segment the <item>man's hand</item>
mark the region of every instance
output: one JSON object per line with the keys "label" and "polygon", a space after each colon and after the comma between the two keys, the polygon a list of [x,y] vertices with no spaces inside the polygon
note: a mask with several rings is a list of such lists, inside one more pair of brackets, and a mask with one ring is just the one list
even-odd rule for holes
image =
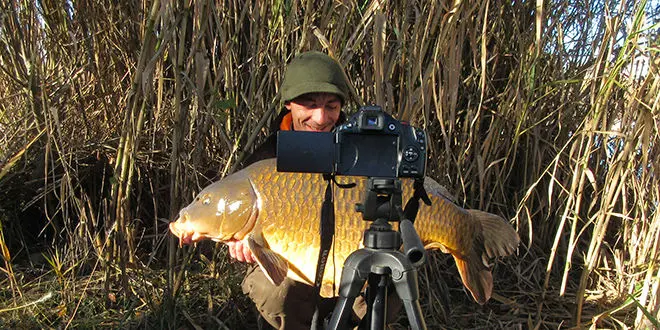
{"label": "man's hand", "polygon": [[245,262],[252,263],[257,262],[253,255],[248,246],[245,242],[237,240],[232,240],[225,242],[229,250],[230,256],[241,262]]}

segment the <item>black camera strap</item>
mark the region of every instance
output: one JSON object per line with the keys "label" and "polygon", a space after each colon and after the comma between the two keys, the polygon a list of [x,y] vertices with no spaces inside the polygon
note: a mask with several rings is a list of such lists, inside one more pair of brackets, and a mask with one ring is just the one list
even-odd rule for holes
{"label": "black camera strap", "polygon": [[320,247],[316,270],[315,282],[315,287],[320,288],[327,259],[334,235],[335,216],[334,211],[334,203],[332,191],[332,180],[329,176],[324,174],[324,178],[327,182],[325,193],[325,197],[322,203],[320,227]]}
{"label": "black camera strap", "polygon": [[320,291],[323,277],[334,235],[335,227],[335,217],[332,184],[336,184],[340,188],[351,188],[356,186],[356,183],[342,184],[338,183],[333,175],[329,174],[323,174],[323,177],[327,182],[324,199],[322,203],[320,227],[320,246],[314,282],[316,295],[317,299],[316,306],[312,321],[312,329],[316,329],[317,325],[323,327],[319,320]]}
{"label": "black camera strap", "polygon": [[415,178],[413,186],[414,190],[413,194],[410,199],[407,203],[404,210],[404,217],[414,223],[419,209],[419,200],[421,199],[425,204],[429,206],[431,205],[431,201],[424,187],[424,178]]}

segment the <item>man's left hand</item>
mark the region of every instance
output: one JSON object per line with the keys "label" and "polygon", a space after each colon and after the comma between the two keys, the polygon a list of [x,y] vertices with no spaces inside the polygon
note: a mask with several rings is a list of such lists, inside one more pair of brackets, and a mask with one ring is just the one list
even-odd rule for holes
{"label": "man's left hand", "polygon": [[228,246],[229,252],[231,257],[241,262],[255,263],[256,259],[250,250],[248,244],[242,241],[236,240],[232,240],[224,243]]}

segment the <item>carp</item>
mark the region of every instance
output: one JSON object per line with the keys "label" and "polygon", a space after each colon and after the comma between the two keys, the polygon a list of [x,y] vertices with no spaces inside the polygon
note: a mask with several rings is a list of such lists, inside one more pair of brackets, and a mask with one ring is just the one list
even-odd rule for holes
{"label": "carp", "polygon": [[[180,240],[180,244],[188,244],[206,239],[217,241],[242,240],[247,244],[264,273],[275,285],[279,285],[286,276],[313,286],[320,246],[319,228],[321,207],[326,184],[321,174],[277,172],[275,159],[267,159],[254,164],[205,187],[189,205],[181,210],[177,220],[169,224],[170,231]],[[431,207],[421,203],[414,225],[425,249],[439,249],[453,256],[463,283],[478,303],[483,304],[490,298],[493,286],[491,268],[493,259],[513,254],[519,243],[519,236],[511,225],[499,216],[478,210],[466,210],[453,203],[443,187],[428,177],[425,180],[425,188],[432,202]],[[343,263],[353,251],[361,247],[363,231],[370,226],[355,209],[355,204],[363,201],[366,178],[337,176],[336,180],[341,183],[356,182],[355,188],[334,188],[335,235],[324,274],[320,293],[322,297],[336,297]],[[402,178],[403,202],[407,201],[413,193],[412,180]]]}

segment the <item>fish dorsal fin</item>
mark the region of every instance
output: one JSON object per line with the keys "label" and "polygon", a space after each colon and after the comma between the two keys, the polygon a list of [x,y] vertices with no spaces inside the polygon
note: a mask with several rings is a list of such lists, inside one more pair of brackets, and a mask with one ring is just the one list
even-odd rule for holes
{"label": "fish dorsal fin", "polygon": [[258,243],[251,234],[247,239],[248,246],[261,269],[266,276],[273,284],[278,285],[282,283],[288,272],[288,263],[282,256]]}
{"label": "fish dorsal fin", "polygon": [[457,198],[449,192],[447,188],[441,185],[433,179],[427,176],[424,180],[424,187],[428,194],[436,195],[437,196],[441,196],[449,200],[453,203],[457,204]]}

